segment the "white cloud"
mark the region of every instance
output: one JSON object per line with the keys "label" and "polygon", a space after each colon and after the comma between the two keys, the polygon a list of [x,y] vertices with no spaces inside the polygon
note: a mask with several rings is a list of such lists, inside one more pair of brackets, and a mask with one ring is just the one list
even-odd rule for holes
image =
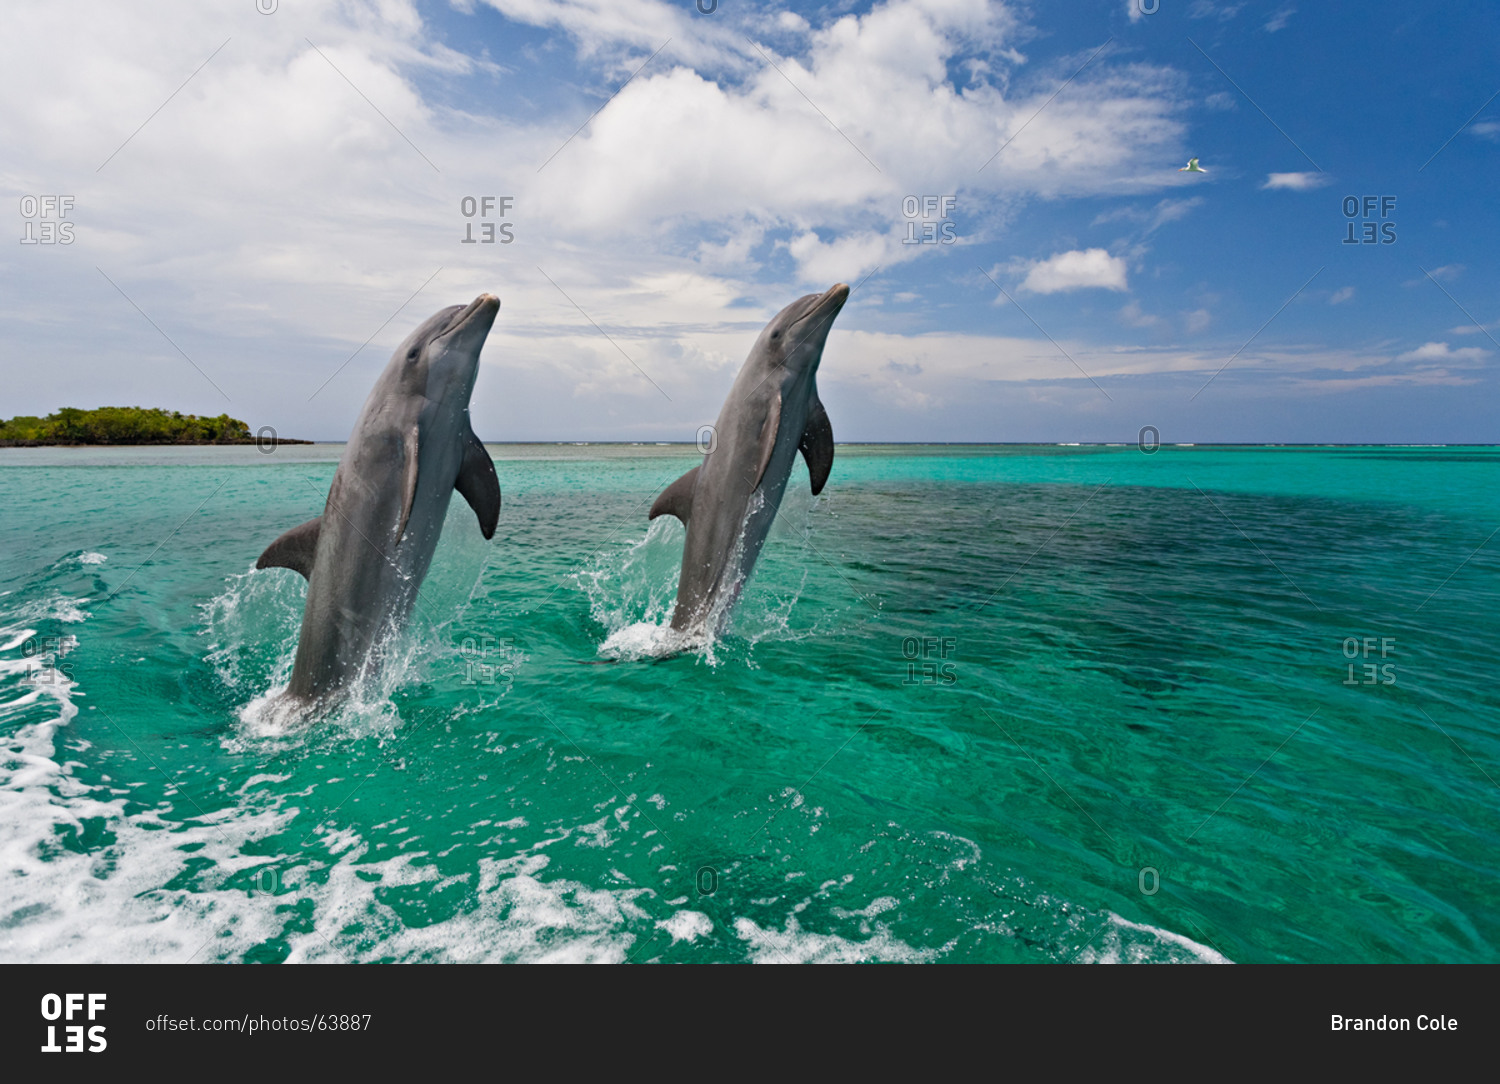
{"label": "white cloud", "polygon": [[1241,9],[1245,6],[1245,2],[1235,3],[1215,3],[1210,0],[1193,0],[1188,13],[1191,19],[1216,18],[1223,23],[1235,17]]}
{"label": "white cloud", "polygon": [[[796,261],[800,280],[808,284],[820,284],[824,290],[840,280],[852,285],[877,266],[887,265],[901,254],[899,240],[893,244],[889,237],[872,233],[848,234],[825,244],[815,232],[809,231],[792,239],[786,247]],[[920,246],[904,246],[908,254]]]}
{"label": "white cloud", "polygon": [[1212,316],[1207,308],[1199,308],[1183,314],[1184,326],[1187,332],[1191,334],[1204,330],[1211,323]]}
{"label": "white cloud", "polygon": [[1152,219],[1145,232],[1151,234],[1164,225],[1183,218],[1195,208],[1202,205],[1205,201],[1203,197],[1192,197],[1185,199],[1164,199],[1156,205]]}
{"label": "white cloud", "polygon": [[1049,294],[1091,288],[1100,288],[1119,291],[1127,290],[1127,264],[1123,258],[1112,256],[1102,247],[1058,253],[1045,260],[1032,263],[1019,289],[1032,293]]}
{"label": "white cloud", "polygon": [[1465,265],[1454,263],[1426,269],[1426,273],[1405,281],[1402,285],[1410,287],[1428,284],[1431,280],[1444,281],[1452,281],[1457,279],[1465,269]]}
{"label": "white cloud", "polygon": [[1330,297],[1328,303],[1331,305],[1338,305],[1353,298],[1357,292],[1354,286],[1345,286],[1335,291]]}
{"label": "white cloud", "polygon": [[1326,185],[1332,181],[1324,172],[1288,172],[1286,173],[1270,173],[1266,181],[1260,188],[1265,189],[1284,189],[1298,191],[1315,189]]}
{"label": "white cloud", "polygon": [[1487,356],[1487,351],[1477,347],[1466,347],[1452,350],[1446,342],[1428,342],[1419,347],[1397,356],[1396,361],[1443,361],[1447,362],[1460,361],[1472,363],[1482,363]]}
{"label": "white cloud", "polygon": [[1500,140],[1500,120],[1486,120],[1469,125],[1468,132],[1474,136],[1491,141]]}
{"label": "white cloud", "polygon": [[1292,15],[1296,13],[1296,7],[1287,6],[1280,9],[1265,23],[1263,28],[1270,33],[1274,33],[1284,28],[1288,23]]}
{"label": "white cloud", "polygon": [[1151,210],[1129,205],[1098,214],[1089,225],[1096,226],[1114,221],[1125,221],[1147,223],[1139,236],[1144,238],[1166,224],[1180,219],[1205,202],[1204,197],[1193,197],[1185,199],[1162,198]]}
{"label": "white cloud", "polygon": [[1161,321],[1159,317],[1144,312],[1137,301],[1132,301],[1120,309],[1119,313],[1121,320],[1129,326],[1141,328],[1159,325]]}

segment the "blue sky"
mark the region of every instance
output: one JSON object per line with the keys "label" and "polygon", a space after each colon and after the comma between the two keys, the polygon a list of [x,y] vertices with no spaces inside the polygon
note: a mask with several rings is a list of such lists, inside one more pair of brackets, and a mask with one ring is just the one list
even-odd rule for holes
{"label": "blue sky", "polygon": [[[1125,0],[1029,6],[976,0],[905,0],[837,5],[720,3],[712,14],[661,0],[501,0],[360,4],[237,2],[15,6],[0,62],[1,177],[18,239],[49,221],[27,196],[69,195],[72,244],[12,244],[0,264],[5,416],[119,402],[234,415],[292,436],[342,439],[395,343],[432,311],[489,290],[503,299],[472,406],[476,429],[488,440],[687,440],[714,415],[760,325],[790,300],[842,280],[857,286],[826,349],[820,384],[839,440],[1129,441],[1151,424],[1169,441],[1491,442],[1497,439],[1497,165],[1500,161],[1500,11],[1410,4],[1314,5],[1159,0],[1149,15]],[[464,245],[464,196],[511,196],[509,244]],[[1373,214],[1377,244],[1342,244],[1363,234],[1363,196],[1395,198]],[[901,244],[926,232],[949,243]],[[1178,172],[1194,156],[1206,173]]]}

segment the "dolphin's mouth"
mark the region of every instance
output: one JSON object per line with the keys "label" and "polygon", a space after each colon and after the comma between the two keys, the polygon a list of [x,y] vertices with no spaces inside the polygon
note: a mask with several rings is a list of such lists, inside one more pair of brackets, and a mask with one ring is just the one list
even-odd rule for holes
{"label": "dolphin's mouth", "polygon": [[849,285],[842,283],[837,283],[823,294],[819,296],[806,313],[793,322],[792,328],[809,320],[832,320],[842,308],[850,293]]}
{"label": "dolphin's mouth", "polygon": [[483,293],[457,314],[448,329],[435,338],[446,338],[482,324],[484,333],[487,333],[494,320],[500,306],[500,299],[493,294]]}

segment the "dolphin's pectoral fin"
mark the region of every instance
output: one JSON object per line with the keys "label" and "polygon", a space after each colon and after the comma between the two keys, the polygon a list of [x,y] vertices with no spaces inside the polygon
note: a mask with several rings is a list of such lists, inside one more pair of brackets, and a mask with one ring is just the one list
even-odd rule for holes
{"label": "dolphin's pectoral fin", "polygon": [[694,493],[700,467],[695,466],[671,484],[656,500],[651,507],[648,518],[652,520],[663,514],[675,515],[686,526],[690,518]]}
{"label": "dolphin's pectoral fin", "polygon": [[781,394],[779,390],[770,406],[759,437],[759,456],[752,489],[759,486],[774,453],[779,427],[782,404]]}
{"label": "dolphin's pectoral fin", "polygon": [[404,469],[402,510],[396,533],[396,545],[400,544],[410,517],[417,489],[419,466],[419,427],[414,425],[406,433],[404,439]]}
{"label": "dolphin's pectoral fin", "polygon": [[313,567],[321,524],[321,515],[289,530],[276,539],[260,556],[256,564],[257,569],[280,567],[292,569],[309,579]]}
{"label": "dolphin's pectoral fin", "polygon": [[492,459],[477,436],[470,429],[466,436],[463,462],[454,486],[476,513],[484,537],[490,540],[495,532],[501,507],[501,491]]}
{"label": "dolphin's pectoral fin", "polygon": [[820,400],[814,397],[811,403],[808,420],[800,441],[799,446],[809,469],[812,493],[816,495],[821,492],[829,476],[834,456],[834,445],[831,423]]}

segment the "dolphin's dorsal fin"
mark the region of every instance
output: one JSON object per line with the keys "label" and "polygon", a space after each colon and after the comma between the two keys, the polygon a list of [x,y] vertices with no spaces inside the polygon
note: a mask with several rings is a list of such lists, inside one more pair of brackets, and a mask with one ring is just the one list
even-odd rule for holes
{"label": "dolphin's dorsal fin", "polygon": [[811,490],[814,495],[819,494],[826,483],[830,473],[834,455],[834,441],[830,422],[823,404],[814,393],[811,403],[807,423],[798,445],[807,463],[811,484]]}
{"label": "dolphin's dorsal fin", "polygon": [[275,540],[260,556],[255,567],[261,569],[280,567],[292,569],[309,579],[313,567],[321,526],[321,515],[287,531]]}
{"label": "dolphin's dorsal fin", "polygon": [[413,425],[404,436],[404,467],[402,509],[396,533],[396,545],[401,542],[412,511],[417,488],[419,469],[420,431],[418,426]]}
{"label": "dolphin's dorsal fin", "polygon": [[663,514],[675,515],[683,524],[687,526],[691,513],[695,488],[701,464],[685,473],[670,485],[656,500],[651,507],[648,518],[652,520]]}
{"label": "dolphin's dorsal fin", "polygon": [[760,485],[775,449],[782,406],[781,392],[778,390],[770,406],[759,437],[759,449],[758,464],[752,486],[752,490]]}
{"label": "dolphin's dorsal fin", "polygon": [[463,461],[454,487],[465,499],[477,515],[481,531],[486,539],[492,538],[497,525],[501,506],[501,490],[491,457],[470,426],[466,433]]}

